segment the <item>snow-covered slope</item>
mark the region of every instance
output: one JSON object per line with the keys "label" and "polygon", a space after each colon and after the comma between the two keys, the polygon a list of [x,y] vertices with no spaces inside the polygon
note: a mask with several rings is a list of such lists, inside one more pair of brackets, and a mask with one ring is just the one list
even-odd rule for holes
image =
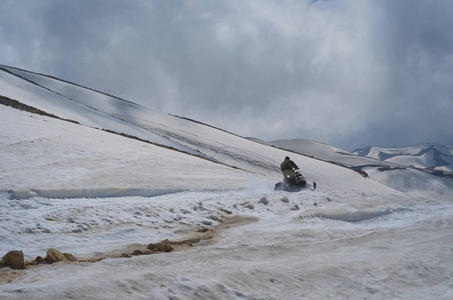
{"label": "snow-covered slope", "polygon": [[445,173],[453,173],[453,147],[450,147],[438,144],[429,143],[420,145],[401,148],[368,147],[361,149],[357,149],[352,153],[362,156],[374,158],[383,161],[407,166],[411,166],[419,169],[433,171],[441,171]]}
{"label": "snow-covered slope", "polygon": [[[286,155],[291,155],[301,168],[308,181],[316,181],[323,189],[372,191],[391,190],[386,187],[363,177],[357,173],[348,169],[264,145],[200,123],[161,113],[152,110],[112,96],[107,95],[49,77],[11,68],[4,67],[8,71],[0,71],[0,88],[2,95],[66,119],[74,120],[89,127],[106,129],[135,136],[161,145],[170,146],[188,153],[197,154],[216,162],[246,171],[250,178],[260,178],[274,182],[281,180],[280,163]],[[1,182],[5,188],[11,189],[12,187],[24,189],[39,188],[35,185],[25,185],[26,180],[21,180],[17,174],[17,181],[13,182],[9,179]],[[165,173],[152,173],[156,177],[163,177],[170,182],[175,174]],[[41,181],[42,189],[53,185],[53,182]],[[4,134],[15,135],[14,130],[17,126],[10,124],[12,130]],[[28,139],[34,139],[36,133],[30,131]],[[105,185],[119,186],[106,179]],[[191,172],[180,165],[181,172]],[[158,189],[161,184],[155,184],[153,188]],[[3,163],[13,166],[12,161]],[[178,187],[178,182],[174,180],[174,185]],[[129,155],[136,156],[132,150]],[[6,122],[6,118],[2,118],[1,122]],[[194,190],[200,186],[193,185]],[[154,169],[151,165],[147,169]],[[66,137],[71,138],[72,134]]]}
{"label": "snow-covered slope", "polygon": [[244,186],[250,176],[249,173],[207,160],[114,134],[56,119],[32,114],[1,105],[0,110],[1,121],[0,146],[2,152],[0,186],[4,189],[13,190],[13,197],[25,198],[35,194],[59,197],[105,196],[128,195],[151,195],[186,190],[232,188],[239,188]]}
{"label": "snow-covered slope", "polygon": [[[128,112],[131,114],[142,109],[147,110],[135,104],[110,96],[71,84],[59,80],[12,68],[4,67],[0,69],[0,81],[1,95],[13,99],[30,106],[38,108],[48,113],[53,114],[64,119],[73,120],[81,124],[95,128],[108,129],[113,131],[132,135],[156,143],[173,147],[190,152],[191,150],[175,143],[157,134],[116,118],[114,114],[110,115],[97,109],[101,107],[110,112]],[[42,84],[47,83],[47,85],[41,86],[31,80],[37,80]],[[14,75],[11,71],[17,72],[20,77]],[[56,89],[55,91],[50,89],[49,87]]]}

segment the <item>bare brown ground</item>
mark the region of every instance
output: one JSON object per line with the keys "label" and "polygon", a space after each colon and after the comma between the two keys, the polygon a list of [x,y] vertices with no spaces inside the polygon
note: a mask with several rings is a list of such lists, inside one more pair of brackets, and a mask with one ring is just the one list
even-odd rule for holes
{"label": "bare brown ground", "polygon": [[0,285],[11,283],[13,280],[24,275],[25,275],[26,270],[16,270],[4,267],[6,268],[0,268]]}
{"label": "bare brown ground", "polygon": [[[220,239],[219,235],[227,229],[246,225],[257,221],[259,219],[255,217],[237,215],[239,216],[232,216],[223,218],[219,225],[215,227],[206,226],[186,231],[186,238],[173,241],[165,240],[160,242],[171,244],[175,251],[183,251],[189,248],[197,246],[205,246],[217,243]],[[132,243],[134,244],[129,244],[119,249],[103,253],[98,253],[85,259],[80,259],[79,262],[94,262],[109,258],[131,257],[138,255],[148,255],[162,253],[163,251],[148,250],[146,244]]]}

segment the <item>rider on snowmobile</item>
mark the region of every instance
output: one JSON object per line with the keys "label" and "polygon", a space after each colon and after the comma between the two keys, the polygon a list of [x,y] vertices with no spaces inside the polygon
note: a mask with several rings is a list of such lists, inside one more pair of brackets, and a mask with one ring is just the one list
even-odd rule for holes
{"label": "rider on snowmobile", "polygon": [[298,170],[300,168],[287,156],[286,156],[284,161],[281,164],[281,170],[283,174],[284,178],[291,177],[296,185],[299,184],[299,180],[296,175],[294,171],[294,170]]}

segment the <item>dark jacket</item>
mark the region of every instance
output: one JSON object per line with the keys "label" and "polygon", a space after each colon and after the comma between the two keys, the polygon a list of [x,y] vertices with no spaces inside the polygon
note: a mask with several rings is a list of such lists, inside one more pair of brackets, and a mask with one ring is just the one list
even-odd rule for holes
{"label": "dark jacket", "polygon": [[295,169],[299,169],[299,168],[293,161],[289,159],[286,159],[282,162],[281,167],[282,172],[284,170],[288,170],[286,169],[292,170],[293,168]]}

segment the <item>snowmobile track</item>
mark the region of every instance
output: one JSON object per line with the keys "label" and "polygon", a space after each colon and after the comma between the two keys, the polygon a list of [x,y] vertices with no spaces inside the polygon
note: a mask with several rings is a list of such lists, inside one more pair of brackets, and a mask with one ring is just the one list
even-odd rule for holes
{"label": "snowmobile track", "polygon": [[398,213],[406,213],[412,210],[404,208],[393,209],[387,208],[387,209],[375,211],[361,211],[351,212],[340,214],[331,214],[317,213],[306,216],[297,217],[301,220],[309,220],[318,219],[324,221],[337,221],[350,223],[355,224],[380,220],[389,219],[394,215]]}

